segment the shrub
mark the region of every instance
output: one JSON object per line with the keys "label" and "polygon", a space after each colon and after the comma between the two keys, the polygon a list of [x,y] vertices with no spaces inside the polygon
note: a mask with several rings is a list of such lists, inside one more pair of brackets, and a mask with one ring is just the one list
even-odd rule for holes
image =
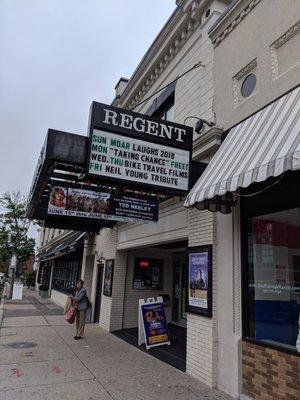
{"label": "shrub", "polygon": [[43,285],[43,284],[39,286],[39,290],[42,291],[48,291],[49,290],[49,286],[45,285]]}
{"label": "shrub", "polygon": [[31,286],[35,286],[36,271],[27,271],[29,272],[25,272],[23,278],[23,282],[26,286],[31,287]]}

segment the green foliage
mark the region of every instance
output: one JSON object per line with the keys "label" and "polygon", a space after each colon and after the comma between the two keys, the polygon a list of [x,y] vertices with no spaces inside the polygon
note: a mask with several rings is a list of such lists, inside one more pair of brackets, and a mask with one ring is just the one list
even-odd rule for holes
{"label": "green foliage", "polygon": [[34,253],[35,240],[27,236],[30,222],[25,216],[26,208],[26,199],[20,192],[4,193],[0,198],[0,268],[8,267],[9,261],[13,254],[17,254],[17,274],[21,273],[23,263],[28,259],[30,255]]}
{"label": "green foliage", "polygon": [[31,286],[35,286],[36,271],[29,271],[24,273],[23,279],[22,279],[24,284],[29,287]]}
{"label": "green foliage", "polygon": [[43,285],[43,284],[39,286],[39,290],[42,291],[48,291],[49,290],[49,286],[47,285]]}

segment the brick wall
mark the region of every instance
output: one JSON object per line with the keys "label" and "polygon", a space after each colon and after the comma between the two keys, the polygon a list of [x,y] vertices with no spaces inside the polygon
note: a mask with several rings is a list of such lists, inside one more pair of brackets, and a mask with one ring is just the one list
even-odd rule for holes
{"label": "brick wall", "polygon": [[[115,258],[114,269],[113,284],[111,309],[110,326],[110,331],[122,330],[123,325],[123,311],[124,305],[125,283],[126,275],[127,255],[127,251],[116,251]],[[106,296],[102,296],[103,299]]]}
{"label": "brick wall", "polygon": [[217,353],[217,296],[216,257],[216,249],[214,245],[216,244],[216,217],[213,213],[206,211],[200,211],[196,209],[189,209],[189,246],[198,246],[212,244],[213,246],[212,262],[213,266],[213,305],[212,309],[213,315],[211,319],[203,316],[188,313],[187,326],[187,373],[210,386],[215,387],[217,384],[217,364],[218,360]]}
{"label": "brick wall", "polygon": [[[100,234],[96,237],[96,248],[98,255],[102,255],[107,259],[115,259],[116,249],[116,229],[106,229],[100,230]],[[101,300],[100,319],[99,323],[105,330],[110,330],[111,308],[112,304],[112,297],[102,296]],[[97,279],[97,267],[96,263],[94,267],[93,282],[92,284],[93,288],[93,299],[95,296],[96,287]],[[113,288],[118,282],[114,280],[113,284]],[[103,272],[104,274],[104,267]]]}
{"label": "brick wall", "polygon": [[242,342],[242,365],[243,387],[243,394],[255,400],[300,400],[300,358],[296,356],[284,353],[247,342]]}
{"label": "brick wall", "polygon": [[[101,301],[99,325],[109,331],[113,331],[122,329],[125,283],[127,256],[127,251],[116,251],[116,228],[110,229],[102,229],[96,240],[96,248],[98,255],[102,254],[105,259],[114,259],[113,285],[111,298],[102,294]],[[97,275],[97,266],[95,262],[92,288],[93,298],[95,298]],[[104,278],[103,276],[102,289],[103,294],[103,288]],[[103,275],[106,269],[103,268]]]}

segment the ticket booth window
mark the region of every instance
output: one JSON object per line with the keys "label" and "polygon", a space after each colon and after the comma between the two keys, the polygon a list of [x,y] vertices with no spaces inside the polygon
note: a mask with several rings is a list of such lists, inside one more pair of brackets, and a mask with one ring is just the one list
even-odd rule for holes
{"label": "ticket booth window", "polygon": [[133,289],[147,289],[162,290],[162,259],[139,258],[135,258],[134,278],[133,285]]}

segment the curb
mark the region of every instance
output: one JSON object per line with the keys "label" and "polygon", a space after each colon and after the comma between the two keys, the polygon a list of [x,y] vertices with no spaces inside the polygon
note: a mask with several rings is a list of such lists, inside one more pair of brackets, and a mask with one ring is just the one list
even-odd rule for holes
{"label": "curb", "polygon": [[0,304],[0,331],[1,329],[2,323],[4,311],[4,295],[1,299]]}

